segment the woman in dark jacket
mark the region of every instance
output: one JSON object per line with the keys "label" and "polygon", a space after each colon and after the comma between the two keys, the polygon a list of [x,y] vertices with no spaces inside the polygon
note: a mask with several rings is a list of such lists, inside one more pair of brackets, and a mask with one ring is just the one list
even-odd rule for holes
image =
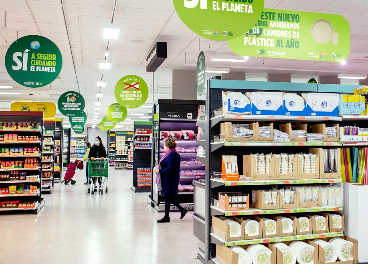
{"label": "woman in dark jacket", "polygon": [[[106,150],[103,144],[102,140],[98,135],[95,139],[94,145],[90,148],[89,157],[90,160],[93,161],[97,159],[95,158],[99,158],[103,159],[106,158]],[[102,177],[98,177],[98,181],[101,186],[102,179],[100,178]],[[96,178],[93,178],[94,182],[95,184],[96,182]]]}
{"label": "woman in dark jacket", "polygon": [[161,178],[161,184],[162,188],[161,193],[165,200],[165,216],[161,220],[156,221],[159,223],[171,222],[170,221],[169,213],[171,204],[175,205],[180,210],[181,214],[180,220],[186,215],[187,211],[185,208],[181,207],[174,197],[178,195],[178,187],[180,176],[180,168],[181,158],[179,154],[175,151],[176,145],[175,139],[173,137],[169,137],[164,141],[166,153],[162,158],[159,164],[159,169],[155,169],[155,173],[159,173],[159,177]]}

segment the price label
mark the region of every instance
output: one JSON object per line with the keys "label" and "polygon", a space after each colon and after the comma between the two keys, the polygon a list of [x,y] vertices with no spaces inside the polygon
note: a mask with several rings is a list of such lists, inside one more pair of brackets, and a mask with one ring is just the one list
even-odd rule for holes
{"label": "price label", "polygon": [[325,235],[323,234],[319,235],[318,234],[318,238],[325,238]]}
{"label": "price label", "polygon": [[305,146],[305,144],[306,143],[298,142],[298,146]]}
{"label": "price label", "polygon": [[284,210],[285,213],[291,213],[291,210]]}
{"label": "price label", "polygon": [[300,115],[299,120],[306,120],[306,117],[302,116],[301,117]]}
{"label": "price label", "polygon": [[236,114],[235,119],[243,119],[242,116],[243,115],[237,115]]}
{"label": "price label", "polygon": [[264,238],[263,243],[269,243],[271,241],[269,239],[265,239]]}
{"label": "price label", "polygon": [[254,210],[253,215],[260,215],[260,211],[255,211]]}
{"label": "price label", "polygon": [[268,116],[268,119],[275,119],[275,116]]}
{"label": "price label", "polygon": [[232,212],[231,215],[234,216],[238,216],[240,214],[237,212]]}
{"label": "price label", "polygon": [[328,180],[328,183],[334,183],[334,180]]}
{"label": "price label", "polygon": [[13,157],[17,157],[17,155],[13,155]]}
{"label": "price label", "polygon": [[323,120],[328,121],[330,120],[330,117],[323,117]]}
{"label": "price label", "polygon": [[1,155],[0,157],[6,157],[6,155]]}
{"label": "price label", "polygon": [[334,208],[333,207],[333,211],[340,211],[340,208],[338,207]]}
{"label": "price label", "polygon": [[238,186],[238,182],[231,182],[231,186]]}
{"label": "price label", "polygon": [[283,181],[283,184],[290,184],[290,181]]}
{"label": "price label", "polygon": [[271,143],[271,146],[277,146],[279,144],[277,143]]}
{"label": "price label", "polygon": [[26,144],[30,144],[30,141],[25,141]]}
{"label": "price label", "polygon": [[8,144],[10,143],[6,141],[3,143]]}
{"label": "price label", "polygon": [[332,146],[332,143],[326,143],[326,146]]}
{"label": "price label", "polygon": [[26,157],[30,157],[30,155],[26,155]]}

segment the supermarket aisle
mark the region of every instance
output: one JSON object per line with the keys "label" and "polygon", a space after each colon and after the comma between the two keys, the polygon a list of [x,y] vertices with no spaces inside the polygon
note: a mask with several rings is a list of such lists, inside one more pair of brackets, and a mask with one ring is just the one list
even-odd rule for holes
{"label": "supermarket aisle", "polygon": [[20,215],[0,215],[0,236],[1,244],[0,248],[1,264],[25,263],[29,264],[38,263],[67,264],[100,263],[169,264],[200,263],[195,257],[197,253],[197,242],[192,233],[192,219],[189,213],[184,220],[179,220],[179,213],[171,213],[171,223],[158,225],[155,220],[162,216],[150,208],[146,201],[147,194],[135,194],[130,190],[131,184],[132,172],[123,170],[117,171],[110,169],[109,190],[108,194],[92,196],[86,194],[86,188],[83,184],[84,176],[84,171],[77,171],[76,179],[78,184],[74,186],[57,185],[55,192],[52,196],[45,195],[46,205],[38,216],[26,214]]}

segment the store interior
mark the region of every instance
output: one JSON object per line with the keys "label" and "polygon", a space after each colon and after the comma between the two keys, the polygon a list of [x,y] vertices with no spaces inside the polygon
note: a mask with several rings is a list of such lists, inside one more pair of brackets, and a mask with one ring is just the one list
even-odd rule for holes
{"label": "store interior", "polygon": [[[368,193],[368,2],[361,0],[246,0],[240,1],[180,0],[0,0],[0,240],[0,263],[83,263],[133,263],[172,264],[193,263],[216,264],[345,264],[368,263],[368,231],[365,227]],[[172,152],[179,153],[180,160],[175,171],[179,177],[175,198],[183,209],[171,204],[165,207],[166,195],[161,189],[163,173],[154,173]],[[166,207],[170,212],[169,222],[161,223]],[[169,151],[168,140],[175,140],[176,146]]]}

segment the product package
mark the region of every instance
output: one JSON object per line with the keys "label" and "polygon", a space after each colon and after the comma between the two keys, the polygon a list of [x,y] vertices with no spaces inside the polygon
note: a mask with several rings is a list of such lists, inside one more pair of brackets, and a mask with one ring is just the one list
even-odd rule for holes
{"label": "product package", "polygon": [[306,116],[307,114],[306,102],[305,101],[302,97],[296,94],[292,93],[285,93],[283,96],[283,114],[289,116]]}
{"label": "product package", "polygon": [[253,113],[252,112],[252,105],[249,98],[245,95],[239,92],[222,92],[222,104],[223,114],[231,113],[238,114],[244,114],[244,115]]}
{"label": "product package", "polygon": [[253,92],[251,93],[247,93],[247,95],[252,103],[252,114],[255,115],[283,115],[283,93],[275,92]]}
{"label": "product package", "polygon": [[244,155],[243,158],[243,175],[252,179],[250,180],[271,180],[275,179],[275,156],[274,158],[272,154],[257,154],[253,155]]}
{"label": "product package", "polygon": [[302,94],[302,96],[305,100],[307,103],[307,114],[310,116],[338,116],[338,112],[339,112],[338,108],[339,104],[339,94],[325,93],[324,93],[322,97],[320,93],[309,93],[307,94]]}

